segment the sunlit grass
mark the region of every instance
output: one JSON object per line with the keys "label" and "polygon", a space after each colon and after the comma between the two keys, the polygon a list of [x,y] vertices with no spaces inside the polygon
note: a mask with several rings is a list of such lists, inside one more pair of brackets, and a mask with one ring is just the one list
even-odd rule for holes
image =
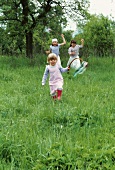
{"label": "sunlit grass", "polygon": [[41,81],[45,66],[38,63],[32,63],[32,66],[28,59],[20,58],[18,59],[5,57],[1,57],[0,60],[0,116],[0,156],[1,160],[0,165],[1,170],[13,169],[26,170],[35,168],[35,170],[50,169],[54,170],[59,168],[64,169],[70,169],[74,170],[75,168],[81,170],[85,168],[89,170],[101,169],[114,170],[115,149],[114,145],[115,137],[115,106],[114,102],[115,90],[115,70],[111,58],[90,58],[89,62],[89,66],[84,74],[78,76],[73,78],[72,74],[63,73],[64,81],[64,88],[61,102],[59,101],[53,102],[50,96],[49,91],[48,80],[45,87],[41,87]]}

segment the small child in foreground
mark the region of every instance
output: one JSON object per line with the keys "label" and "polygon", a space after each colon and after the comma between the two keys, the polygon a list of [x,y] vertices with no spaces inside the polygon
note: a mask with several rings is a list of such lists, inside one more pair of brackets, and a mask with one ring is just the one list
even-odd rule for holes
{"label": "small child in foreground", "polygon": [[46,66],[43,76],[42,81],[42,85],[44,86],[46,82],[48,75],[49,73],[50,78],[49,76],[49,81],[50,93],[53,99],[56,100],[56,99],[60,100],[61,98],[63,87],[63,83],[64,83],[62,75],[63,72],[67,72],[69,69],[69,67],[64,68],[58,65],[60,64],[57,64],[57,59],[58,61],[56,54],[52,53],[51,52],[48,56],[47,60],[49,64],[49,65]]}

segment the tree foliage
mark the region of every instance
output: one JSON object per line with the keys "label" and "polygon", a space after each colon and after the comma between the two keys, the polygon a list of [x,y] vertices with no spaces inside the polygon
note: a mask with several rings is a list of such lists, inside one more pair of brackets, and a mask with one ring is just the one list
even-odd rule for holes
{"label": "tree foliage", "polygon": [[[5,25],[6,32],[9,32],[12,39],[18,42],[16,46],[16,49],[20,49],[20,43],[22,48],[26,47],[26,55],[31,58],[33,57],[33,36],[34,34],[41,25],[42,28],[40,33],[38,29],[39,34],[42,34],[46,27],[51,27],[52,31],[54,34],[58,32],[59,34],[62,30],[62,25],[66,25],[67,21],[67,17],[75,19],[81,16],[85,17],[88,5],[88,0],[68,0],[70,1],[62,0],[33,0],[35,1],[29,0],[1,0],[0,4],[1,8],[0,22]],[[8,36],[9,38],[8,34],[6,34],[6,38]],[[40,47],[43,44],[39,44]],[[25,41],[25,46],[23,45],[24,43]],[[20,50],[23,51],[23,49]]]}
{"label": "tree foliage", "polygon": [[102,15],[96,16],[94,14],[84,27],[83,32],[83,36],[85,40],[85,47],[86,49],[85,54],[86,52],[86,51],[91,54],[98,56],[106,56],[110,54],[113,51],[114,47],[114,39],[115,33],[112,25],[113,25],[112,21],[107,18],[109,17],[105,17]]}

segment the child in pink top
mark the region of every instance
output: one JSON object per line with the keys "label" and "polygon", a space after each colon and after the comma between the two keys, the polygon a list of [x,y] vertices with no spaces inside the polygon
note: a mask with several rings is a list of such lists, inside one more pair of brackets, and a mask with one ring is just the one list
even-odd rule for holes
{"label": "child in pink top", "polygon": [[62,74],[63,72],[67,72],[69,69],[69,67],[64,68],[58,65],[57,62],[57,58],[56,54],[52,53],[51,52],[48,56],[47,60],[49,64],[49,65],[46,66],[42,80],[42,85],[45,85],[46,79],[47,81],[48,74],[50,75],[49,79],[50,93],[54,100],[55,99],[57,98],[59,101],[61,98],[63,87],[63,82],[64,84]]}

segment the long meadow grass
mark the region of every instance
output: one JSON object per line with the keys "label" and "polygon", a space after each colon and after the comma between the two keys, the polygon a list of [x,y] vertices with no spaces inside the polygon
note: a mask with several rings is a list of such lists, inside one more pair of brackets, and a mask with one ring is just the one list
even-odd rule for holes
{"label": "long meadow grass", "polygon": [[[46,62],[42,59],[31,61],[26,58],[18,58],[1,56],[0,59],[0,170],[115,170],[115,61],[109,57],[107,58],[89,57],[89,65],[87,69],[83,74],[73,78],[71,70],[69,74],[63,72],[64,82],[64,88],[62,98],[62,100],[55,102],[50,98],[48,80],[44,87],[41,86],[41,82]],[[66,67],[66,61],[62,66]]]}

